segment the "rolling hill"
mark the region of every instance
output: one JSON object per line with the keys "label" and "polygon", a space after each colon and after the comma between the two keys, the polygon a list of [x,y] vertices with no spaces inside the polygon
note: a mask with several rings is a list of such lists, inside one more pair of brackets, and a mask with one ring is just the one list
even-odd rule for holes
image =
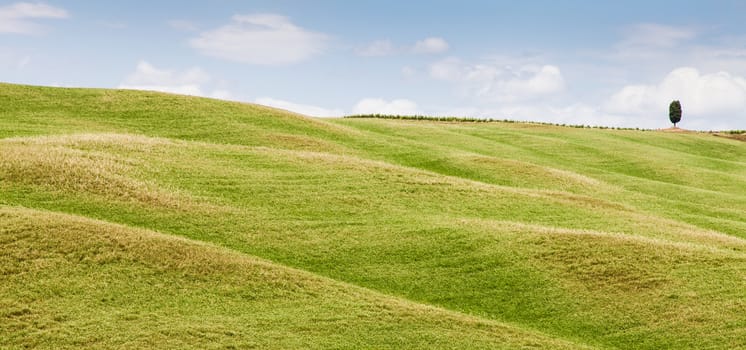
{"label": "rolling hill", "polygon": [[77,348],[601,348],[746,348],[746,143],[709,134],[573,128],[517,123],[481,123],[375,119],[315,119],[261,106],[151,92],[0,85],[0,347]]}

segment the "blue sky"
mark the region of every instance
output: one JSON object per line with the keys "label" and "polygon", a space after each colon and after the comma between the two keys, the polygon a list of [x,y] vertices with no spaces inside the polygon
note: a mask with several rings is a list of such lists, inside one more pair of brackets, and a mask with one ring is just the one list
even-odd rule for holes
{"label": "blue sky", "polygon": [[668,128],[667,111],[670,100],[681,99],[684,113],[680,127],[699,130],[746,129],[746,2],[742,1],[402,1],[48,1],[40,2],[0,1],[0,81],[39,85],[149,89],[266,104],[316,116],[333,116],[361,113],[425,114],[517,119],[563,123],[652,128]]}

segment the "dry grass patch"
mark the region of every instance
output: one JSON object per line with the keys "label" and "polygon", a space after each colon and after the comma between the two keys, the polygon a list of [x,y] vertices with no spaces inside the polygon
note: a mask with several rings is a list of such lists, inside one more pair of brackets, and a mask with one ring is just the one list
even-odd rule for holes
{"label": "dry grass patch", "polygon": [[139,136],[112,134],[84,134],[76,135],[30,137],[4,139],[0,141],[0,150],[4,156],[0,160],[0,179],[9,183],[38,186],[50,190],[92,194],[127,202],[138,202],[159,207],[178,208],[191,202],[188,196],[163,189],[151,182],[137,179],[135,166],[142,163],[141,159],[112,155],[112,148],[122,151],[148,153],[162,147],[169,147],[173,145],[170,141]]}

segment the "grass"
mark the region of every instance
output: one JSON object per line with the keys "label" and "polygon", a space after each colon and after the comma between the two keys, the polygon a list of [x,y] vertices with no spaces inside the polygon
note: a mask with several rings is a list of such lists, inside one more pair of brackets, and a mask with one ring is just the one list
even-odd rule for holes
{"label": "grass", "polygon": [[513,348],[539,345],[569,349],[576,345],[512,326],[414,303],[274,264],[212,245],[74,216],[21,208],[1,207],[0,212],[4,225],[0,232],[5,253],[2,259],[2,311],[0,315],[4,346],[54,348],[98,347],[103,348],[333,348],[337,347],[374,348]]}
{"label": "grass", "polygon": [[313,348],[745,348],[746,332],[746,143],[709,134],[573,128],[509,122],[471,123],[425,120],[356,118],[324,120],[308,118],[259,106],[148,92],[0,85],[0,247],[3,251],[0,282],[0,346],[10,347]]}

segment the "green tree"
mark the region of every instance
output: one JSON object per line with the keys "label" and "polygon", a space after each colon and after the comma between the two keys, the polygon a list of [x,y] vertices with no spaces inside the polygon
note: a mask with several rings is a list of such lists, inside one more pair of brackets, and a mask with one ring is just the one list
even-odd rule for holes
{"label": "green tree", "polygon": [[674,128],[676,125],[681,119],[682,114],[682,110],[680,102],[677,100],[675,100],[670,103],[669,110],[669,117],[670,121],[674,124]]}

